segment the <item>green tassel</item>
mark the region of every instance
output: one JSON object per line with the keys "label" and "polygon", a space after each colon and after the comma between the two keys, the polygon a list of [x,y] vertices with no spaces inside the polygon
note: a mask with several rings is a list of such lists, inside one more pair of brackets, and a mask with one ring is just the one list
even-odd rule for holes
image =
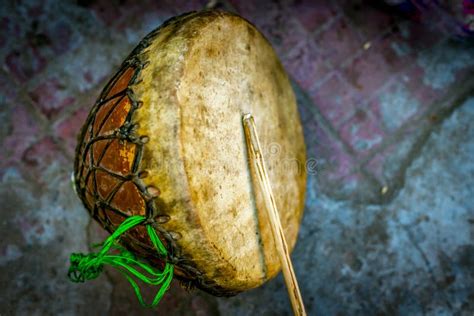
{"label": "green tassel", "polygon": [[[162,272],[142,262],[138,261],[134,255],[129,251],[117,244],[117,239],[126,231],[136,226],[145,222],[146,218],[142,216],[131,216],[124,221],[102,244],[102,249],[97,253],[84,254],[76,253],[71,254],[70,259],[70,266],[68,276],[71,281],[78,283],[97,278],[103,270],[103,266],[107,264],[116,268],[123,274],[132,286],[141,305],[148,307],[155,307],[160,301],[166,291],[169,287],[173,276],[174,268],[172,264],[166,263]],[[150,285],[157,286],[161,285],[151,304],[145,304],[139,287],[133,276],[145,283]],[[150,224],[146,224],[146,228],[151,241],[159,254],[165,258],[168,252],[157,235],[155,230]],[[115,255],[108,254],[110,249],[115,249],[119,251],[119,254]],[[140,272],[137,268],[145,272]]]}

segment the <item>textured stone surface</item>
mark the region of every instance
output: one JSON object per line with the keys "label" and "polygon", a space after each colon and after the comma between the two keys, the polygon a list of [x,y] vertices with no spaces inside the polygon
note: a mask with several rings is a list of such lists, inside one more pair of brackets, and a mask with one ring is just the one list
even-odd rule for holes
{"label": "textured stone surface", "polygon": [[[436,23],[419,23],[391,14],[374,1],[231,1],[219,5],[239,13],[256,25],[272,43],[294,82],[306,138],[309,175],[305,217],[293,258],[309,315],[472,315],[474,311],[474,210],[471,203],[474,186],[474,131],[471,123],[474,118],[474,47],[472,42],[453,39]],[[86,284],[72,284],[65,277],[71,251],[88,251],[91,243],[102,240],[108,235],[90,219],[73,192],[69,182],[77,132],[101,88],[140,39],[170,16],[205,7],[207,1],[4,1],[0,8],[0,117],[3,123],[0,128],[0,200],[2,207],[0,254],[0,315],[105,315],[140,314],[201,315],[281,315],[290,313],[289,304],[281,275],[259,288],[230,299],[216,298],[199,291],[188,292],[175,283],[156,310],[146,310],[140,307],[130,286],[120,275],[109,269],[100,278]],[[145,289],[147,298],[153,295],[153,289]]]}
{"label": "textured stone surface", "polygon": [[[474,312],[474,275],[472,267],[474,256],[473,233],[472,185],[474,181],[474,163],[471,158],[474,154],[474,128],[470,122],[474,117],[474,98],[471,98],[432,132],[418,156],[407,169],[404,187],[395,199],[382,205],[353,204],[347,201],[337,201],[321,194],[319,186],[315,177],[309,177],[306,211],[298,245],[292,255],[309,315],[469,315]],[[290,313],[283,282],[281,276],[264,287],[227,300],[219,300],[220,311],[227,313],[230,309],[232,315],[276,314],[281,315]]]}
{"label": "textured stone surface", "polygon": [[[105,314],[110,306],[109,294],[112,289],[111,283],[105,278],[92,282],[87,287],[74,285],[65,278],[68,262],[68,249],[87,251],[87,226],[89,222],[82,207],[68,184],[69,171],[56,162],[42,169],[42,184],[37,183],[32,179],[22,176],[18,169],[12,167],[5,170],[0,187],[0,193],[2,204],[2,215],[1,229],[3,233],[1,249],[1,274],[2,294],[0,299],[2,314],[11,315],[77,314],[88,314],[92,305],[97,314]],[[58,186],[61,182],[67,184]]]}

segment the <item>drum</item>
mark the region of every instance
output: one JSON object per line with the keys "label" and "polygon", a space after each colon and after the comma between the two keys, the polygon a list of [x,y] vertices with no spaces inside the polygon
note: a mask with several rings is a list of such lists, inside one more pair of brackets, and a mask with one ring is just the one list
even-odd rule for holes
{"label": "drum", "polygon": [[303,210],[306,178],[304,140],[294,95],[288,78],[271,45],[253,25],[236,15],[215,10],[182,15],[170,20],[144,38],[123,63],[119,71],[106,86],[91,111],[79,136],[74,175],[77,192],[89,212],[103,227],[112,232],[128,217],[135,215],[146,216],[168,251],[168,258],[160,258],[151,244],[144,226],[136,226],[119,240],[124,247],[158,267],[163,266],[165,261],[174,264],[176,278],[215,295],[228,296],[259,286],[277,274],[280,266],[264,210],[264,200],[252,180],[241,121],[242,114],[250,112],[255,118],[273,190],[289,248],[295,245]]}

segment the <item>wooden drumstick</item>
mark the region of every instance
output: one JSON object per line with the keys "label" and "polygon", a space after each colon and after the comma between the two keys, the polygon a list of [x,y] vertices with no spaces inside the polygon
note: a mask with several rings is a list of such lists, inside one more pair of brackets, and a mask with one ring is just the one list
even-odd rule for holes
{"label": "wooden drumstick", "polygon": [[281,265],[284,278],[293,310],[295,315],[306,315],[304,306],[291,260],[286,240],[283,231],[279,215],[271,187],[261,149],[253,117],[250,113],[242,115],[243,124],[249,157],[249,159],[255,165],[256,175],[262,189],[272,233]]}

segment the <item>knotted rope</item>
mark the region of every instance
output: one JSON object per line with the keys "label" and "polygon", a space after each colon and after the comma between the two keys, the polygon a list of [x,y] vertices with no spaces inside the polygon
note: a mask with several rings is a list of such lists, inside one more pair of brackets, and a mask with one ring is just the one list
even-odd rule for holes
{"label": "knotted rope", "polygon": [[[107,264],[116,268],[123,274],[132,286],[141,305],[148,307],[153,307],[157,305],[170,285],[173,276],[174,266],[166,262],[162,272],[142,262],[138,261],[133,254],[117,243],[117,239],[124,233],[130,229],[145,222],[146,218],[142,216],[131,216],[124,221],[102,244],[102,249],[97,253],[92,253],[88,254],[74,253],[70,255],[70,267],[68,272],[68,276],[71,281],[78,283],[97,278],[103,270],[103,266]],[[161,285],[151,304],[145,304],[139,287],[133,276],[147,284],[155,286]],[[160,255],[166,258],[167,251],[151,224],[146,224],[147,232],[152,243]],[[112,249],[116,249],[120,252],[114,255],[107,252]],[[143,271],[136,270],[137,268]]]}

